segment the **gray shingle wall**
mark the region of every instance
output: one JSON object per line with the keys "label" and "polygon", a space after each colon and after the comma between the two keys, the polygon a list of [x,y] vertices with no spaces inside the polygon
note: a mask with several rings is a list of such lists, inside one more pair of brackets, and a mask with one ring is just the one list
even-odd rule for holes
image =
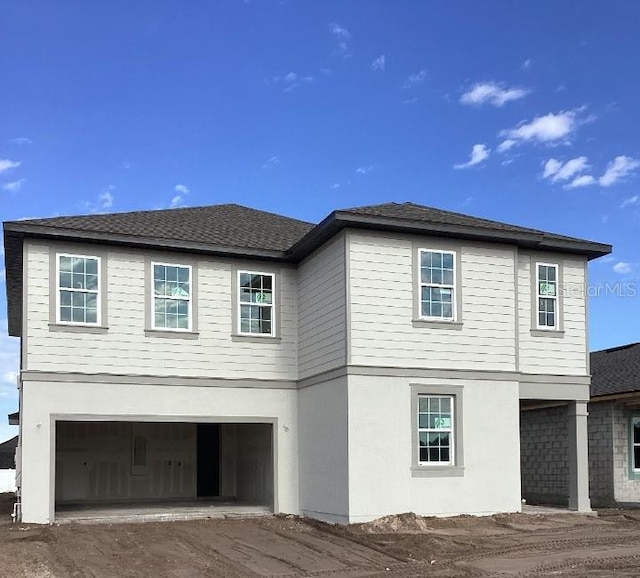
{"label": "gray shingle wall", "polygon": [[522,496],[530,503],[567,504],[569,488],[569,468],[567,446],[567,406],[537,410],[522,411],[520,422]]}
{"label": "gray shingle wall", "polygon": [[589,404],[588,431],[589,449],[589,480],[590,498],[594,507],[610,506],[613,502],[614,490],[612,438],[613,432],[613,403],[599,403],[597,404]]}

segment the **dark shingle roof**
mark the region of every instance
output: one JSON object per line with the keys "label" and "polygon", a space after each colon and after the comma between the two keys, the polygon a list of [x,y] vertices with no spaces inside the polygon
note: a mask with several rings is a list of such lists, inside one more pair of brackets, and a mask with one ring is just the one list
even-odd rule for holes
{"label": "dark shingle roof", "polygon": [[616,394],[640,392],[640,342],[598,351],[591,353],[590,358],[592,378],[591,383],[591,397]]}
{"label": "dark shingle roof", "polygon": [[133,242],[139,239],[171,240],[204,245],[273,251],[285,251],[312,229],[313,224],[287,217],[234,204],[147,211],[77,216],[69,216],[20,221],[25,227],[29,225],[52,230],[56,229],[95,234],[99,233],[127,237]]}
{"label": "dark shingle roof", "polygon": [[94,215],[59,217],[8,222],[4,223],[7,297],[10,335],[20,336],[22,288],[22,242],[25,237],[29,237],[155,248],[239,257],[249,257],[297,263],[343,229],[350,227],[502,243],[538,250],[579,254],[591,259],[611,252],[611,246],[588,241],[408,203],[389,203],[334,211],[318,225],[233,204],[191,208]]}
{"label": "dark shingle roof", "polygon": [[18,435],[0,444],[0,469],[15,469],[15,451],[18,444]]}

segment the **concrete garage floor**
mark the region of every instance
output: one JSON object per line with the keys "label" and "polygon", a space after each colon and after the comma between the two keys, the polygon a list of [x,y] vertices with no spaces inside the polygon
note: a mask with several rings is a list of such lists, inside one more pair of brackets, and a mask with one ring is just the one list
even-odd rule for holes
{"label": "concrete garage floor", "polygon": [[106,504],[76,504],[60,505],[56,507],[55,522],[60,524],[69,523],[125,523],[192,520],[212,518],[222,519],[229,518],[251,518],[272,515],[272,509],[266,506],[257,505],[234,500],[214,499],[200,500],[165,501],[126,504],[122,503]]}

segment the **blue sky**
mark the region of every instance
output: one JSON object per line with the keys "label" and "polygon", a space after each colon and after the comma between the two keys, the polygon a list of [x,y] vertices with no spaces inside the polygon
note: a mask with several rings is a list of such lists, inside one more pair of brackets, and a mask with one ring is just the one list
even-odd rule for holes
{"label": "blue sky", "polygon": [[[316,222],[335,208],[391,201],[409,201],[614,244],[614,255],[590,265],[592,287],[590,335],[593,350],[639,339],[640,297],[629,297],[640,271],[636,237],[640,214],[640,66],[639,3],[632,0],[512,2],[365,0],[350,1],[255,0],[66,2],[4,0],[0,24],[0,220],[72,214],[235,202]],[[6,337],[4,290],[0,293],[0,439],[13,433],[1,416],[16,408],[17,340]],[[618,291],[605,296],[607,283]]]}

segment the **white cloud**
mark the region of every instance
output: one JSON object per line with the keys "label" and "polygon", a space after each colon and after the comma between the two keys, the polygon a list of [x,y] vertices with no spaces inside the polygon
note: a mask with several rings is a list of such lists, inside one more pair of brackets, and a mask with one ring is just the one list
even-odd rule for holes
{"label": "white cloud", "polygon": [[417,102],[418,101],[418,97],[411,97],[413,98],[406,99],[402,101],[402,104],[413,104]]}
{"label": "white cloud", "polygon": [[182,203],[183,199],[182,195],[175,195],[171,200],[170,204],[170,208],[175,208],[179,207]]}
{"label": "white cloud", "polygon": [[461,96],[460,101],[462,104],[473,105],[479,105],[489,104],[497,107],[501,107],[508,102],[518,100],[525,97],[531,91],[518,87],[506,88],[499,84],[494,82],[476,83],[472,88]]}
{"label": "white cloud", "polygon": [[320,73],[326,76],[330,76],[333,75],[333,70],[329,68],[321,68],[320,71]]}
{"label": "white cloud", "polygon": [[626,156],[622,155],[617,157],[609,163],[605,172],[598,180],[599,184],[604,187],[608,187],[613,185],[635,171],[640,165],[640,161]]}
{"label": "white cloud", "polygon": [[110,191],[105,191],[98,196],[98,200],[100,205],[100,208],[105,209],[111,208],[113,205],[114,198]]}
{"label": "white cloud", "polygon": [[569,183],[563,187],[567,189],[570,189],[592,185],[596,183],[596,179],[590,175],[582,175],[575,178]]}
{"label": "white cloud", "polygon": [[630,264],[626,262],[622,261],[619,262],[612,266],[613,271],[619,274],[630,274],[632,269]]}
{"label": "white cloud", "polygon": [[581,156],[570,160],[563,163],[553,158],[549,159],[544,166],[543,178],[551,178],[551,182],[566,181],[590,168],[587,157]]}
{"label": "white cloud", "polygon": [[11,169],[19,167],[22,163],[18,161],[12,161],[8,159],[0,159],[0,173],[2,173]]}
{"label": "white cloud", "polygon": [[350,49],[347,41],[351,39],[351,33],[342,26],[336,23],[329,24],[329,31],[335,38],[337,42],[335,52],[344,58],[348,58],[350,55]]}
{"label": "white cloud", "polygon": [[183,184],[176,184],[174,188],[175,192],[181,194],[188,194],[189,190],[187,186]]}
{"label": "white cloud", "polygon": [[624,199],[620,206],[620,208],[627,208],[625,207],[636,205],[640,203],[640,195],[634,195],[634,196]]}
{"label": "white cloud", "polygon": [[2,185],[2,190],[12,193],[16,193],[20,191],[24,182],[27,180],[23,178],[18,180],[6,183]]}
{"label": "white cloud", "polygon": [[563,111],[557,114],[552,113],[535,118],[529,122],[523,122],[515,128],[500,131],[499,136],[506,138],[498,147],[498,152],[504,152],[518,145],[528,142],[547,144],[553,144],[567,142],[580,125],[594,118],[580,119],[578,115],[583,109],[575,110]]}
{"label": "white cloud", "polygon": [[294,72],[290,72],[282,76],[273,76],[270,83],[276,84],[280,84],[284,86],[284,92],[290,92],[305,84],[310,84],[316,79],[311,75],[301,75]]}
{"label": "white cloud", "polygon": [[453,165],[453,168],[458,169],[463,169],[471,167],[477,165],[481,163],[488,158],[490,154],[490,150],[483,144],[475,144],[472,148],[470,155],[470,159],[465,163],[457,164]]}
{"label": "white cloud", "polygon": [[527,70],[531,68],[533,62],[532,59],[526,59],[522,64],[522,68],[523,70]]}
{"label": "white cloud", "polygon": [[12,144],[13,143],[21,146],[33,144],[32,140],[26,137],[18,137],[11,139]]}
{"label": "white cloud", "polygon": [[264,169],[269,169],[273,168],[280,163],[280,159],[279,157],[275,155],[271,157],[263,164],[261,168]]}
{"label": "white cloud", "polygon": [[372,165],[369,165],[365,166],[361,166],[357,168],[355,172],[359,174],[363,174],[363,175],[373,170],[373,166]]}
{"label": "white cloud", "polygon": [[411,74],[404,83],[402,88],[409,89],[423,83],[426,79],[427,74],[425,70],[420,70],[419,72]]}
{"label": "white cloud", "polygon": [[341,187],[340,183],[336,183],[332,184],[330,188],[336,190],[334,189],[339,189]]}
{"label": "white cloud", "polygon": [[385,72],[386,68],[386,59],[384,54],[373,60],[371,64],[371,69],[374,71],[380,71]]}

